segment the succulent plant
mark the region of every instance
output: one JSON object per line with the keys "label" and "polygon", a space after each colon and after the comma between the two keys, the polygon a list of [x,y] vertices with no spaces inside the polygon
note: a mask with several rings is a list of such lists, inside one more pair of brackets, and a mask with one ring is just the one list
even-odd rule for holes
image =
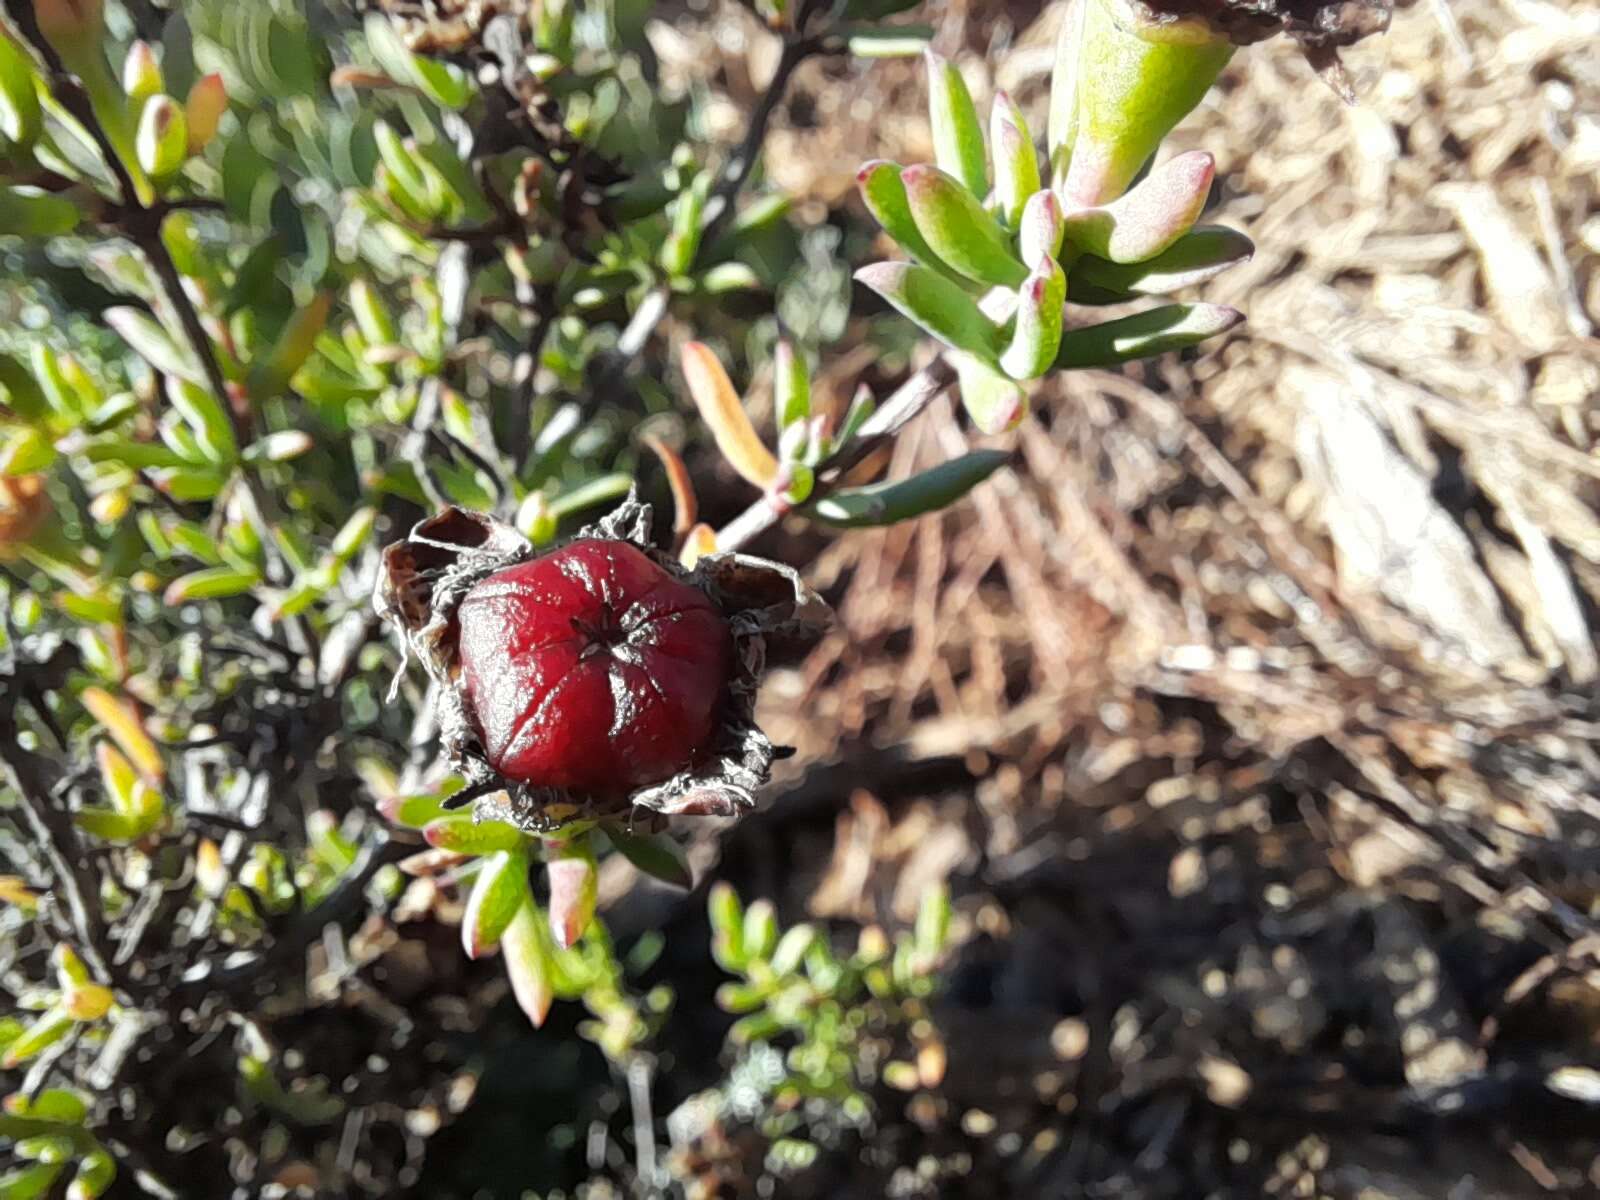
{"label": "succulent plant", "polygon": [[1215,304],[1177,304],[1101,324],[1068,325],[1066,303],[1110,304],[1184,288],[1250,256],[1251,244],[1241,233],[1197,226],[1212,184],[1214,165],[1210,155],[1190,152],[1149,170],[1149,162],[1170,129],[1200,100],[1234,52],[1230,41],[1197,22],[1140,21],[1123,0],[1082,0],[1067,17],[1053,80],[1048,162],[1043,164],[1020,108],[1001,92],[994,100],[987,138],[959,71],[931,50],[926,55],[936,164],[905,167],[871,161],[857,177],[865,205],[913,261],[866,266],[855,277],[948,347],[958,372],[964,404],[980,432],[1000,433],[1026,416],[1028,384],[1057,370],[1114,364],[1195,344],[1236,325],[1242,314]]}

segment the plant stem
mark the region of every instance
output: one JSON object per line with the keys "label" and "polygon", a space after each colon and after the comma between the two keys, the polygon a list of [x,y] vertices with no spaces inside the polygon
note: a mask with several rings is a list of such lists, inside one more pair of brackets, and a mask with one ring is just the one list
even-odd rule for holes
{"label": "plant stem", "polygon": [[77,833],[68,814],[53,802],[57,788],[51,777],[58,773],[52,762],[19,746],[13,708],[0,717],[0,765],[20,803],[27,824],[54,876],[53,890],[58,891],[80,945],[76,947],[99,980],[114,981],[100,946],[105,931],[89,898],[98,898],[98,886],[82,854]]}
{"label": "plant stem", "polygon": [[[785,40],[778,66],[753,111],[743,139],[723,167],[720,178],[707,201],[699,245],[701,250],[713,244],[736,214],[736,200],[749,179],[764,144],[772,116],[785,96],[795,71],[811,56],[835,52],[824,37],[794,37]],[[605,390],[617,384],[631,360],[639,354],[668,310],[671,292],[663,285],[649,292],[623,333],[615,350],[603,359],[595,375],[594,390]],[[814,5],[804,4],[796,17],[796,27],[802,29]]]}
{"label": "plant stem", "polygon": [[765,141],[771,118],[783,96],[795,71],[810,57],[819,51],[821,43],[810,39],[785,40],[777,68],[752,115],[743,140],[723,169],[721,178],[708,200],[700,243],[702,247],[711,245],[733,217],[735,200],[752,173]]}
{"label": "plant stem", "polygon": [[[847,471],[890,440],[956,382],[956,371],[943,353],[904,382],[862,426],[855,439],[819,466],[817,485],[808,503],[813,503],[836,489]],[[789,513],[791,506],[777,503],[772,496],[765,495],[716,534],[716,544],[718,551],[738,551]],[[995,288],[983,298],[979,306],[992,320],[1005,321],[1016,304],[1016,293],[1004,288]]]}

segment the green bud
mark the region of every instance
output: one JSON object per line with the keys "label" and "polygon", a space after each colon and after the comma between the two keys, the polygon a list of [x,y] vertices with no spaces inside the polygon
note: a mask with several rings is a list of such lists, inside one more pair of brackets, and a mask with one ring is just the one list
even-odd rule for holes
{"label": "green bud", "polygon": [[573,945],[588,928],[594,917],[597,898],[597,866],[592,846],[586,836],[579,835],[552,846],[547,854],[546,871],[549,887],[548,922],[555,944],[564,949]]}
{"label": "green bud", "polygon": [[941,169],[958,180],[977,197],[988,193],[985,147],[982,130],[974,104],[959,70],[955,65],[930,49],[925,54],[928,82],[930,119],[937,163]]}
{"label": "green bud", "polygon": [[803,356],[796,351],[791,341],[783,339],[778,342],[774,360],[774,406],[781,432],[809,419],[811,410],[811,393],[809,372]]}
{"label": "green bud", "polygon": [[905,169],[901,176],[911,213],[921,234],[939,258],[968,279],[991,286],[1018,287],[1027,276],[1027,268],[1015,257],[997,225],[974,194],[955,179],[936,168],[922,165]]}
{"label": "green bud", "polygon": [[154,179],[162,179],[176,173],[186,159],[188,142],[187,123],[183,111],[171,97],[158,95],[151,98],[144,106],[140,117],[136,142],[139,164]]}
{"label": "green bud", "polygon": [[1196,18],[1163,23],[1142,16],[1130,0],[1079,0],[1062,27],[1052,85],[1049,143],[1054,185],[1069,208],[1103,205],[1124,191],[1175,125],[1198,105],[1233,53],[1233,45]]}
{"label": "green bud", "polygon": [[124,61],[122,85],[130,103],[136,106],[163,91],[163,77],[150,45],[142,40],[136,40],[130,46]]}
{"label": "green bud", "polygon": [[1019,225],[1019,248],[1024,262],[1031,268],[1037,268],[1042,261],[1059,257],[1063,241],[1065,222],[1060,203],[1052,190],[1044,189],[1035,193],[1026,203]]}
{"label": "green bud", "polygon": [[1017,228],[1022,218],[1025,204],[1040,189],[1041,181],[1037,154],[1021,108],[1003,91],[996,94],[992,111],[990,141],[994,167],[995,193],[1004,222],[1010,228]]}
{"label": "green bud", "polygon": [[994,361],[1000,350],[1001,332],[998,326],[981,311],[971,295],[931,269],[906,263],[881,263],[862,268],[854,274],[856,280],[876,292],[901,313],[947,345],[977,356],[985,361]]}
{"label": "green bud", "polygon": [[1047,257],[1020,289],[1012,341],[1000,358],[1002,369],[1015,380],[1039,379],[1050,370],[1061,343],[1066,295],[1066,276],[1059,265]]}
{"label": "green bud", "polygon": [[517,911],[501,938],[502,953],[515,996],[521,1008],[536,1028],[543,1024],[554,998],[553,983],[554,968],[552,948],[548,945],[543,920],[530,895]]}
{"label": "green bud", "polygon": [[201,152],[215,135],[228,103],[225,84],[220,74],[211,73],[198,80],[191,88],[185,102],[185,115],[187,123],[188,150],[191,155]]}
{"label": "green bud", "polygon": [[1075,249],[1117,263],[1139,263],[1159,255],[1192,228],[1204,208],[1214,176],[1214,159],[1204,151],[1183,153],[1157,168],[1131,191],[1106,206],[1067,213],[1065,220],[1065,241]]}
{"label": "green bud", "polygon": [[466,905],[461,927],[463,947],[468,958],[477,959],[498,943],[520,909],[530,898],[527,874],[528,866],[526,854],[519,848],[514,850],[500,850],[486,856],[475,880]]}

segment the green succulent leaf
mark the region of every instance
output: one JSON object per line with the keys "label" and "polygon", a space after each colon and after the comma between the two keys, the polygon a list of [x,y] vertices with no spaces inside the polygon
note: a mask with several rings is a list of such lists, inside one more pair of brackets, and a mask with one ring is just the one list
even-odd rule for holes
{"label": "green succulent leaf", "polygon": [[979,431],[985,434],[998,434],[1015,428],[1029,412],[1027,394],[1019,384],[1004,374],[989,362],[967,354],[951,354],[950,358],[957,370],[959,388],[963,406]]}
{"label": "green succulent leaf", "polygon": [[811,397],[810,376],[803,354],[799,353],[789,339],[784,338],[778,344],[774,359],[774,405],[780,433],[807,420],[811,412]]}
{"label": "green succulent leaf", "polygon": [[1003,370],[1015,380],[1038,379],[1048,372],[1059,349],[1062,336],[1067,287],[1066,277],[1059,265],[1046,257],[1021,288],[1012,339],[1000,360]]}
{"label": "green succulent leaf", "polygon": [[970,294],[929,268],[906,263],[879,263],[856,271],[855,279],[878,294],[902,314],[947,345],[973,355],[986,362],[994,362],[1001,347],[1002,335],[1000,327],[982,312]]}
{"label": "green succulent leaf", "polygon": [[1106,206],[1069,212],[1065,216],[1065,241],[1077,250],[1120,264],[1143,263],[1169,248],[1193,227],[1204,208],[1214,176],[1214,161],[1208,153],[1198,151],[1182,154],[1159,167],[1130,192]]}
{"label": "green succulent leaf", "polygon": [[959,69],[952,63],[930,49],[925,54],[930,114],[936,161],[940,168],[961,182],[970,192],[981,196],[988,192],[987,153],[980,121],[974,104]]}
{"label": "green succulent leaf", "polygon": [[927,245],[949,266],[972,281],[992,286],[1018,287],[1027,276],[1027,269],[1014,254],[998,226],[974,193],[940,169],[925,165],[906,168],[901,175],[912,216]]}
{"label": "green succulent leaf", "polygon": [[530,900],[527,853],[520,847],[513,850],[498,850],[486,856],[471,889],[462,921],[461,930],[463,948],[469,958],[478,958],[498,943],[521,907]]}
{"label": "green succulent leaf", "polygon": [[181,349],[153,317],[140,309],[125,306],[109,308],[103,314],[106,322],[129,346],[157,371],[180,378],[198,386],[205,386],[205,377],[200,365],[186,349]]}
{"label": "green succulent leaf", "polygon": [[82,208],[68,199],[32,186],[9,186],[0,186],[0,234],[31,238],[45,238],[69,233],[77,227],[83,215]]}
{"label": "green succulent leaf", "polygon": [[9,1171],[0,1176],[0,1200],[40,1200],[49,1193],[64,1169],[62,1165],[55,1163],[37,1163]]}
{"label": "green succulent leaf", "polygon": [[546,873],[549,885],[548,915],[550,931],[557,946],[564,949],[572,946],[589,927],[594,918],[597,896],[598,871],[593,848],[586,836],[581,834],[563,840],[546,854]]}
{"label": "green succulent leaf", "polygon": [[873,160],[863,165],[857,174],[857,184],[867,209],[890,236],[920,264],[934,269],[965,286],[965,281],[939,258],[918,228],[910,207],[900,165],[882,160]]}
{"label": "green succulent leaf", "polygon": [[712,955],[720,967],[733,974],[742,973],[750,960],[745,945],[745,912],[736,891],[727,882],[719,881],[709,890],[707,902],[712,933]]}
{"label": "green succulent leaf", "polygon": [[1041,180],[1037,153],[1021,108],[1004,92],[998,92],[995,97],[991,118],[990,146],[993,159],[995,180],[994,193],[1004,221],[1009,228],[1018,228],[1027,201],[1040,190]]}
{"label": "green succulent leaf", "polygon": [[35,1057],[66,1036],[76,1022],[63,1005],[57,1004],[44,1012],[32,1022],[7,1046],[4,1056],[0,1060],[0,1068],[10,1069]]}
{"label": "green succulent leaf", "polygon": [[873,59],[910,57],[924,52],[934,33],[933,27],[924,25],[900,25],[877,28],[850,28],[842,31],[848,52],[857,57]]}
{"label": "green succulent leaf", "polygon": [[27,55],[8,37],[0,36],[0,135],[20,149],[31,147],[41,133],[43,117],[35,84],[37,76]]}
{"label": "green succulent leaf", "polygon": [[1234,265],[1249,260],[1255,247],[1248,235],[1222,226],[1200,226],[1191,230],[1158,255],[1138,264],[1118,264],[1093,256],[1084,256],[1075,263],[1069,280],[1068,295],[1074,302],[1092,304],[1117,303],[1136,295],[1163,296],[1206,281]]}
{"label": "green succulent leaf", "polygon": [[22,1092],[13,1093],[5,1098],[3,1107],[5,1113],[12,1116],[65,1125],[78,1125],[83,1123],[89,1112],[88,1101],[82,1093],[68,1088],[48,1088],[31,1097]]}
{"label": "green succulent leaf", "polygon": [[962,497],[1011,460],[1008,452],[981,449],[904,480],[839,491],[816,502],[809,511],[824,523],[844,527],[865,527],[889,525],[943,509]]}
{"label": "green succulent leaf", "polygon": [[1210,304],[1177,304],[1164,306],[1118,320],[1071,330],[1063,335],[1055,367],[1062,370],[1115,365],[1192,346],[1235,327],[1243,320],[1243,314],[1229,307]]}
{"label": "green succulent leaf", "polygon": [[175,605],[207,599],[219,599],[245,594],[261,583],[260,571],[253,569],[245,569],[229,566],[216,566],[195,571],[173,580],[164,593],[165,603]]}
{"label": "green succulent leaf", "polygon": [[650,834],[634,832],[614,823],[608,823],[603,828],[607,838],[619,853],[642,872],[667,884],[688,890],[693,885],[693,876],[687,857],[679,843],[666,834]]}
{"label": "green succulent leaf", "polygon": [[1146,37],[1133,28],[1124,6],[1111,0],[1079,0],[1062,25],[1052,83],[1048,137],[1053,183],[1068,207],[1101,205],[1122,194],[1178,122],[1199,104],[1234,52],[1227,38],[1188,28],[1169,38]]}
{"label": "green succulent leaf", "polygon": [[534,1027],[542,1026],[554,999],[554,949],[549,944],[545,923],[537,905],[529,896],[517,910],[501,938],[501,949],[517,1002]]}
{"label": "green succulent leaf", "polygon": [[435,819],[422,828],[424,839],[435,848],[468,855],[482,855],[504,850],[514,850],[522,846],[523,836],[513,825],[496,820],[476,821],[471,814],[458,814]]}
{"label": "green succulent leaf", "polygon": [[470,100],[474,89],[470,77],[459,67],[416,54],[407,47],[388,17],[380,13],[368,13],[364,28],[368,45],[384,70],[398,82],[410,84],[443,106],[457,110],[464,108]]}

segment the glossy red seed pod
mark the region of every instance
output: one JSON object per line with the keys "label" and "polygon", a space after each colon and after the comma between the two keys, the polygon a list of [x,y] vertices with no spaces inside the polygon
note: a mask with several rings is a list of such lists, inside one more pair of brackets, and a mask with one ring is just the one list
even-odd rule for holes
{"label": "glossy red seed pod", "polygon": [[584,538],[545,556],[491,574],[472,587],[459,606],[459,653],[469,710],[491,765],[505,777],[537,787],[563,788],[603,795],[623,793],[668,779],[690,765],[712,741],[734,664],[730,626],[702,591],[681,582],[633,545],[620,541]]}

